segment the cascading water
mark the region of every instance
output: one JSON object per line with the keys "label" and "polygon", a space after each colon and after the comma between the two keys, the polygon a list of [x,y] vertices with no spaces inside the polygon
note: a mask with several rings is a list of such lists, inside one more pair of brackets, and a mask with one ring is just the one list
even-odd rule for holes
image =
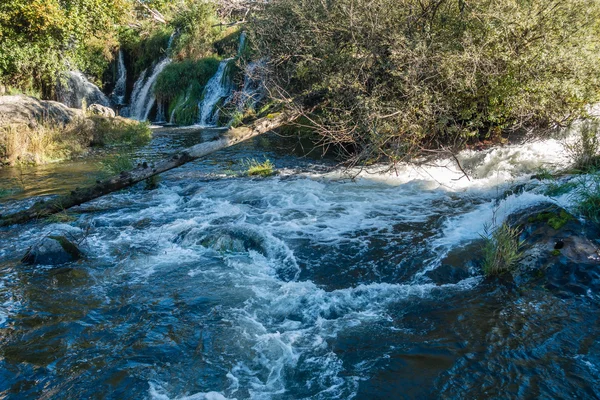
{"label": "cascading water", "polygon": [[81,108],[84,100],[88,106],[92,104],[99,104],[108,107],[111,105],[110,101],[106,95],[95,85],[88,80],[83,73],[76,71],[71,71],[66,74],[66,84],[60,81],[57,86],[57,96],[58,100],[69,107],[76,108]]}
{"label": "cascading water", "polygon": [[158,76],[171,61],[169,58],[165,58],[154,67],[150,76],[141,82],[142,76],[136,84],[141,81],[138,92],[136,94],[135,88],[132,97],[129,117],[141,121],[146,121],[155,103],[156,98],[152,90]]}
{"label": "cascading water", "polygon": [[209,127],[216,126],[219,113],[218,103],[229,95],[231,91],[231,83],[225,76],[229,62],[233,60],[232,58],[221,61],[215,74],[207,83],[204,89],[202,102],[199,105],[200,112],[199,119],[199,125]]}
{"label": "cascading water", "polygon": [[119,49],[118,55],[117,70],[117,74],[118,78],[115,87],[111,96],[114,103],[118,105],[123,105],[125,100],[126,90],[127,70],[124,62],[123,51]]}
{"label": "cascading water", "polygon": [[178,32],[174,32],[169,39],[167,50],[167,56],[157,63],[153,68],[149,77],[146,78],[146,71],[140,76],[134,85],[134,89],[131,98],[131,104],[129,107],[129,117],[140,121],[144,121],[148,120],[149,115],[156,101],[156,98],[153,92],[153,88],[157,78],[160,74],[171,62],[169,54],[174,38]]}

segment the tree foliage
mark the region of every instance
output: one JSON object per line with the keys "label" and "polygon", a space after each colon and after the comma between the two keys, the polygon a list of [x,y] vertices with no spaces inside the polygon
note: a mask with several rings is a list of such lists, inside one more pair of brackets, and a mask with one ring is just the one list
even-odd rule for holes
{"label": "tree foliage", "polygon": [[600,100],[600,2],[596,0],[288,0],[273,0],[260,12],[255,13],[251,25],[252,37],[260,55],[269,58],[270,77],[267,85],[274,97],[284,100],[304,94],[318,92],[325,93],[320,108],[307,116],[314,129],[320,133],[325,143],[339,144],[355,152],[357,160],[385,157],[393,161],[402,159],[426,148],[445,146],[459,147],[469,140],[493,137],[512,129],[550,126],[555,122],[564,123],[584,113],[585,105]]}
{"label": "tree foliage", "polygon": [[0,76],[0,80],[6,84],[22,88],[35,88],[48,95],[53,91],[58,72],[67,68],[87,70],[99,77],[117,43],[115,36],[116,25],[125,21],[128,17],[131,6],[131,0],[12,0],[0,2]]}

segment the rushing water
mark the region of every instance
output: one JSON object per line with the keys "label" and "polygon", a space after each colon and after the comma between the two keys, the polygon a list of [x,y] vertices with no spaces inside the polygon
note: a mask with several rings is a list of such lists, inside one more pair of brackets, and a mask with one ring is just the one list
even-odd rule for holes
{"label": "rushing water", "polygon": [[[564,164],[560,146],[555,140],[461,155],[462,165],[474,174],[469,182],[450,161],[423,168],[403,167],[392,173],[361,172],[352,180],[330,162],[288,156],[275,136],[267,136],[218,153],[165,174],[158,190],[146,191],[141,186],[104,197],[82,207],[77,221],[71,224],[38,223],[0,230],[0,394],[9,398],[300,399],[483,398],[599,398],[600,365],[598,284],[592,281],[583,294],[564,294],[542,288],[520,291],[482,278],[472,245],[486,223],[543,200],[569,206],[569,197],[547,198],[527,175],[539,168]],[[87,260],[63,267],[25,266],[18,261],[29,245],[48,232],[64,232],[80,240]],[[138,157],[153,157],[211,136],[192,131],[164,131]],[[253,179],[236,175],[249,157],[260,160],[267,156],[282,173],[273,178]],[[505,195],[505,189],[524,184],[525,190]]]}

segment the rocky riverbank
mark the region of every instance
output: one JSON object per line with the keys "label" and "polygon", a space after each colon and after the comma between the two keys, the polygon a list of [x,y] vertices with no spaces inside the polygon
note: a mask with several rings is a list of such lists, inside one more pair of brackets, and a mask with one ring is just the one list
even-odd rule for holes
{"label": "rocky riverbank", "polygon": [[88,107],[86,111],[68,107],[60,102],[40,100],[31,96],[18,95],[14,96],[0,96],[0,167],[18,164],[40,164],[67,159],[84,154],[93,146],[112,144],[144,144],[150,139],[151,134],[148,125],[116,116],[110,108],[95,104]]}

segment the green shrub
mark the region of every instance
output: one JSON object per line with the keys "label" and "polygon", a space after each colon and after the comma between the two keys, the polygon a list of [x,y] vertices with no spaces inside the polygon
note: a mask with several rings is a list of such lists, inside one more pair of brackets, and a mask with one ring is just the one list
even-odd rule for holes
{"label": "green shrub", "polygon": [[123,29],[120,33],[120,41],[122,47],[133,61],[131,67],[131,79],[136,80],[145,69],[149,68],[157,60],[167,55],[167,49],[170,38],[173,33],[173,27],[164,25],[158,27],[146,24],[137,30],[130,28]]}
{"label": "green shrub", "polygon": [[197,84],[203,88],[210,79],[216,73],[219,64],[219,60],[213,57],[209,57],[196,61],[189,60],[169,64],[161,73],[157,78],[156,83],[153,90],[159,101],[171,101],[186,92],[192,84]]}
{"label": "green shrub", "polygon": [[584,0],[515,1],[511,0],[486,1],[422,0],[340,0],[332,2],[317,0],[280,0],[266,3],[264,12],[257,13],[250,23],[251,38],[259,57],[269,57],[268,87],[281,89],[270,91],[281,102],[306,94],[320,94],[308,108],[315,106],[312,117],[325,141],[353,149],[357,160],[385,158],[394,161],[417,154],[421,149],[442,146],[460,147],[470,140],[494,139],[517,128],[536,128],[543,133],[556,122],[564,123],[585,114],[585,105],[599,101],[600,94],[600,2]]}
{"label": "green shrub", "polygon": [[485,274],[489,276],[496,275],[500,275],[515,269],[517,262],[522,258],[522,253],[520,249],[523,243],[519,238],[521,232],[516,228],[514,228],[505,223],[490,232],[490,227],[485,227],[485,233],[481,236],[484,240],[483,249],[483,260],[482,267]]}
{"label": "green shrub", "polygon": [[93,116],[89,118],[93,121],[94,127],[94,144],[99,145],[144,145],[150,142],[152,135],[148,122],[140,122],[118,117],[112,118]]}
{"label": "green shrub", "polygon": [[219,37],[220,29],[214,25],[219,23],[214,4],[210,2],[200,1],[188,2],[188,4],[177,12],[170,24],[180,33],[175,41],[173,48],[173,55],[175,59],[182,60],[187,59],[196,60],[210,56],[213,52],[213,42]]}

